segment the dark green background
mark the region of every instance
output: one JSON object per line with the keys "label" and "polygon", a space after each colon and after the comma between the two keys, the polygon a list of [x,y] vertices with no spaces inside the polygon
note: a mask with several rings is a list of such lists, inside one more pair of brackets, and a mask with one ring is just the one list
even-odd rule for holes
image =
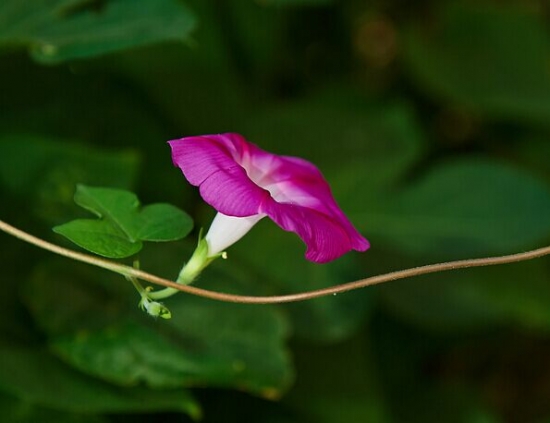
{"label": "dark green background", "polygon": [[[147,245],[140,255],[142,268],[172,279],[190,254],[200,227],[207,227],[214,213],[172,165],[167,140],[195,134],[238,132],[268,151],[307,158],[322,169],[344,211],[373,246],[366,254],[351,253],[328,265],[305,262],[301,241],[265,220],[229,251],[231,259],[214,263],[195,283],[219,291],[266,295],[315,289],[420,264],[517,252],[545,245],[550,239],[550,8],[544,0],[372,0],[368,1],[292,0],[2,0],[0,8],[0,218],[57,244],[71,245],[50,229],[76,217],[90,217],[71,201],[77,183],[134,190],[143,203],[169,202],[185,210],[196,220],[195,233],[185,241]],[[234,306],[182,295],[165,301],[174,317],[169,321],[151,319],[137,309],[138,295],[122,278],[43,252],[5,235],[0,235],[0,414],[7,423],[187,422],[202,415],[204,422],[397,422],[550,423],[550,272],[548,259],[492,268],[465,270],[411,279],[303,303],[281,306]]]}

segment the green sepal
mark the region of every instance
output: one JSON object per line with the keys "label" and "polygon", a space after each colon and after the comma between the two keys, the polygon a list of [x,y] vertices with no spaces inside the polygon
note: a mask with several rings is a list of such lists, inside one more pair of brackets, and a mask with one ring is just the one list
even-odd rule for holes
{"label": "green sepal", "polygon": [[148,297],[142,297],[141,302],[140,300],[139,306],[142,310],[147,312],[150,316],[155,317],[160,317],[164,319],[171,319],[172,315],[169,309],[161,303],[155,301],[151,301]]}

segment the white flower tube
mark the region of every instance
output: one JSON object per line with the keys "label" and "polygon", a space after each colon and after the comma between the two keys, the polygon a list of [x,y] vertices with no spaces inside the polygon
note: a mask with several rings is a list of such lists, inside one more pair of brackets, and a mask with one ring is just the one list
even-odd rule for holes
{"label": "white flower tube", "polygon": [[266,215],[261,214],[245,217],[238,217],[228,216],[218,212],[213,221],[205,237],[205,239],[208,245],[208,257],[211,257],[223,252],[230,246],[240,239],[260,220]]}

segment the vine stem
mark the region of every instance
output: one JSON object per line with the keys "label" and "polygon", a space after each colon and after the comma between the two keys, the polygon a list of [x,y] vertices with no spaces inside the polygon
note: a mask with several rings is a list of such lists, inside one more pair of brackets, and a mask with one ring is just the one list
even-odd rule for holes
{"label": "vine stem", "polygon": [[295,302],[307,300],[324,296],[333,295],[365,287],[416,276],[458,269],[496,265],[524,261],[550,255],[550,246],[545,247],[525,252],[502,256],[462,260],[441,263],[428,265],[392,272],[326,288],[286,295],[268,296],[248,296],[231,294],[208,290],[187,285],[183,285],[131,267],[58,246],[27,233],[0,220],[0,230],[31,244],[59,255],[118,273],[126,277],[132,277],[158,285],[175,289],[189,294],[211,299],[226,302],[249,304],[262,304]]}

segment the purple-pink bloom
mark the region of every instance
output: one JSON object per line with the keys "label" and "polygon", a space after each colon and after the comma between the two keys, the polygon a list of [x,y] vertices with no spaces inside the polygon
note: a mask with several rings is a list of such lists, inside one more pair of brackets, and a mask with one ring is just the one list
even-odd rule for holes
{"label": "purple-pink bloom", "polygon": [[[306,257],[310,261],[322,263],[334,260],[350,250],[364,251],[369,248],[369,243],[353,226],[337,205],[332,195],[328,184],[319,170],[308,161],[294,157],[274,155],[248,142],[239,134],[228,133],[217,135],[194,136],[170,141],[174,164],[179,167],[189,182],[198,187],[204,200],[219,212],[209,232],[213,232],[215,227],[234,233],[232,241],[222,245],[214,235],[205,237],[209,244],[220,244],[212,247],[214,253],[220,252],[243,235],[262,217],[267,216],[283,229],[297,233],[307,246]],[[227,228],[233,225],[235,229]]]}

